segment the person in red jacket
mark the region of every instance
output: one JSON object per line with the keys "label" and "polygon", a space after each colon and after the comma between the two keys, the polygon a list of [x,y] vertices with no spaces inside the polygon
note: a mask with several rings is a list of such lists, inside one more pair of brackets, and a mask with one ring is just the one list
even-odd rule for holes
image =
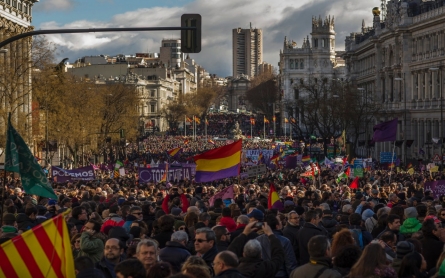
{"label": "person in red jacket", "polygon": [[237,227],[236,223],[232,217],[231,216],[231,209],[227,207],[226,207],[222,209],[222,217],[219,223],[220,226],[225,226],[228,230],[230,233],[235,231]]}
{"label": "person in red jacket", "polygon": [[[172,188],[169,190],[169,194],[167,194],[163,201],[162,206],[163,211],[167,214],[171,214],[170,213],[172,207],[169,208],[169,201],[171,197],[177,197],[179,194],[180,201],[182,204],[182,212],[185,213],[187,212],[187,208],[189,207],[189,202],[187,198],[183,192],[182,189],[178,188]],[[173,204],[173,207],[177,207],[180,205],[178,204]]]}

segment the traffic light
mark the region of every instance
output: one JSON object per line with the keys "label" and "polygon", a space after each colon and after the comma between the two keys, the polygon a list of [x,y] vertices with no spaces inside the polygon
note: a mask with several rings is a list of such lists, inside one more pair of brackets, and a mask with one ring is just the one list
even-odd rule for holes
{"label": "traffic light", "polygon": [[125,130],[124,129],[120,129],[120,138],[125,138]]}
{"label": "traffic light", "polygon": [[202,23],[200,14],[183,14],[181,17],[181,27],[196,27],[196,30],[181,30],[181,52],[186,53],[199,53],[201,50],[201,27]]}

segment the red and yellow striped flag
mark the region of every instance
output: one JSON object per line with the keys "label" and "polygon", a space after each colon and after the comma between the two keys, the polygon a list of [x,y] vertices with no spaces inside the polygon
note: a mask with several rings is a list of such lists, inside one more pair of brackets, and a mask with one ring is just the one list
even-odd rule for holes
{"label": "red and yellow striped flag", "polygon": [[60,214],[56,217],[48,220],[28,231],[4,243],[0,247],[0,277],[76,277],[72,252],[68,228],[63,214]]}

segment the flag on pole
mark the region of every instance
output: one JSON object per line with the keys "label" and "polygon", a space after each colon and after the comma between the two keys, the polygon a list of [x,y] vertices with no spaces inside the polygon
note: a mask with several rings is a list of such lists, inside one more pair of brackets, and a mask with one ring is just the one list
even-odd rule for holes
{"label": "flag on pole", "polygon": [[168,153],[170,157],[176,157],[182,152],[182,148],[178,147],[167,151],[167,153]]}
{"label": "flag on pole", "polygon": [[285,118],[284,121],[285,123],[289,123],[289,122],[287,118]]}
{"label": "flag on pole", "polygon": [[312,159],[311,158],[308,154],[307,156],[303,156],[302,158],[302,162],[308,162]]}
{"label": "flag on pole", "polygon": [[270,123],[268,119],[265,117],[264,118],[264,122],[265,124],[269,124]]}
{"label": "flag on pole", "polygon": [[349,186],[351,189],[357,189],[359,184],[358,185],[359,177],[356,177]]}
{"label": "flag on pole", "polygon": [[278,163],[280,156],[278,155],[274,155],[271,159],[271,163],[275,164],[278,168]]}
{"label": "flag on pole", "polygon": [[296,123],[296,119],[293,117],[291,117],[291,121],[292,123]]}
{"label": "flag on pole", "polygon": [[200,154],[193,157],[196,163],[196,173],[195,178],[196,182],[208,182],[225,178],[227,178],[239,175],[240,168],[241,162],[241,156],[242,140],[239,140],[234,143],[210,150]]}
{"label": "flag on pole", "polygon": [[275,208],[279,209],[280,204],[278,203],[281,203],[281,207],[282,209],[283,205],[280,200],[279,196],[273,184],[270,184],[270,187],[268,199],[268,209]]}
{"label": "flag on pole", "polygon": [[192,121],[193,120],[188,117],[186,117],[186,122],[187,122],[191,123]]}
{"label": "flag on pole", "polygon": [[274,114],[273,118],[273,122],[276,122],[276,116]]}
{"label": "flag on pole", "polygon": [[196,116],[194,116],[194,121],[198,124],[200,124],[200,118]]}
{"label": "flag on pole", "polygon": [[5,155],[5,171],[20,173],[21,179],[21,183],[25,192],[29,194],[56,199],[59,199],[49,184],[46,176],[41,167],[37,162],[35,157],[31,152],[23,139],[20,135],[14,128],[11,123],[9,115],[8,122]]}
{"label": "flag on pole", "polygon": [[168,163],[165,164],[165,169],[163,175],[160,180],[160,182],[167,182],[168,174]]}
{"label": "flag on pole", "polygon": [[217,144],[212,140],[210,139],[209,138],[208,143],[209,143],[213,145]]}
{"label": "flag on pole", "polygon": [[220,198],[223,200],[228,199],[232,199],[234,198],[234,194],[233,185],[230,186],[225,188],[224,189],[217,193],[209,199],[209,205],[212,206],[214,205],[214,201],[219,198]]}
{"label": "flag on pole", "polygon": [[0,277],[59,277],[74,278],[76,277],[72,252],[68,228],[65,219],[66,212],[48,220],[41,224],[15,237],[11,240],[7,241],[0,246]]}
{"label": "flag on pole", "polygon": [[337,175],[337,180],[336,178],[337,183],[341,181],[341,179],[345,178],[346,179],[349,177],[345,174],[347,173],[342,172],[341,173]]}
{"label": "flag on pole", "polygon": [[119,171],[120,167],[123,167],[123,163],[121,161],[117,160],[115,164],[114,171],[113,179],[114,178],[118,178],[120,177],[120,173]]}
{"label": "flag on pole", "polygon": [[250,121],[251,125],[255,125],[255,118],[252,118],[251,116]]}
{"label": "flag on pole", "polygon": [[205,118],[205,123],[208,127],[209,123],[207,119],[206,120]]}
{"label": "flag on pole", "polygon": [[395,119],[378,124],[373,127],[374,132],[372,141],[376,142],[381,142],[396,141],[397,131],[398,118],[395,118]]}

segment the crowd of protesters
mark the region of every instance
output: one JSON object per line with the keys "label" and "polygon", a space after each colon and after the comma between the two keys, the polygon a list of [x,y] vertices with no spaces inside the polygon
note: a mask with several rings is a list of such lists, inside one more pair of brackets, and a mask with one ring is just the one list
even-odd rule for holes
{"label": "crowd of protesters", "polygon": [[[445,180],[445,174],[417,171],[412,175],[404,172],[392,173],[386,170],[368,170],[359,181],[359,189],[349,188],[350,180],[338,180],[337,171],[324,168],[316,179],[300,177],[305,169],[268,169],[267,173],[253,179],[241,179],[235,178],[199,184],[191,180],[178,180],[165,183],[139,183],[135,174],[113,179],[52,184],[59,199],[55,200],[24,194],[19,180],[9,176],[6,186],[0,241],[2,243],[60,213],[69,212],[67,216],[77,277],[267,277],[389,277],[445,277],[445,196],[435,196],[432,192],[424,190],[424,183],[433,180]],[[232,184],[234,193],[232,199],[211,198],[218,192]],[[271,183],[275,187],[281,200],[269,209],[268,200]],[[170,142],[158,142],[166,150],[175,146]],[[155,148],[154,141],[146,145]],[[248,146],[263,148],[263,144]]]}

